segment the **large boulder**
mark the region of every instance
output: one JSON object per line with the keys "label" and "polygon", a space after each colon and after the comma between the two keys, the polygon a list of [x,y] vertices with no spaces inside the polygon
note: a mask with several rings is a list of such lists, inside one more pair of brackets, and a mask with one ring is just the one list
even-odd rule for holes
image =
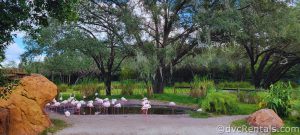
{"label": "large boulder", "polygon": [[19,85],[13,90],[11,94],[7,100],[0,100],[0,108],[4,108],[9,110],[9,124],[8,135],[37,135],[52,124],[44,110],[45,105],[49,102],[51,102],[53,98],[57,95],[57,86],[42,75],[33,74],[35,75],[28,76],[21,79]]}
{"label": "large boulder", "polygon": [[247,119],[248,124],[255,127],[272,128],[281,128],[284,124],[281,118],[271,109],[262,109],[260,110],[259,110],[250,115]]}

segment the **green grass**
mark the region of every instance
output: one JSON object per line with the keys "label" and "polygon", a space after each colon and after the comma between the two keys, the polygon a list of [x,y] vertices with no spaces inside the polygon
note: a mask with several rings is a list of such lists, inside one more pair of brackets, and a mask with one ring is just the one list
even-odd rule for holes
{"label": "green grass", "polygon": [[240,103],[239,101],[238,106],[239,106],[239,110],[233,114],[240,115],[247,115],[251,114],[256,111],[259,110],[259,106],[258,104],[254,104]]}
{"label": "green grass", "polygon": [[195,98],[193,98],[189,96],[182,95],[168,94],[154,94],[154,97],[152,99],[164,101],[172,101],[176,103],[187,105],[194,105],[198,106],[199,101]]}
{"label": "green grass", "polygon": [[63,129],[69,126],[69,125],[64,122],[64,121],[57,119],[51,119],[52,123],[51,127],[48,128],[41,133],[39,134],[42,135],[47,135],[48,133],[52,133],[52,134],[57,132],[58,131]]}
{"label": "green grass", "polygon": [[201,112],[189,111],[188,113],[190,117],[195,118],[206,118],[211,117],[209,113],[205,112]]}
{"label": "green grass", "polygon": [[249,127],[251,126],[247,123],[246,119],[239,119],[241,120],[236,120],[231,123],[231,127],[241,127],[244,126]]}

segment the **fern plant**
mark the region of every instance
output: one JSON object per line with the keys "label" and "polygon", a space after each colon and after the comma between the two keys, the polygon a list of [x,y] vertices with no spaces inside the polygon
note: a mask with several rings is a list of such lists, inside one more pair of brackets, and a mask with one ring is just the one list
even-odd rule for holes
{"label": "fern plant", "polygon": [[293,88],[292,88],[290,83],[287,84],[282,82],[279,82],[275,84],[270,86],[269,94],[268,94],[264,100],[266,107],[267,107],[274,110],[279,116],[284,117],[288,116],[289,112],[291,109],[291,93]]}

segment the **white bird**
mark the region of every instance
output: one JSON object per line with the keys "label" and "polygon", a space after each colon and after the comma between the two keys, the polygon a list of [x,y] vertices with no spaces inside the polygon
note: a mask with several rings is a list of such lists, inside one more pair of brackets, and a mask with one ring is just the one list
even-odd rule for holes
{"label": "white bird", "polygon": [[109,101],[109,99],[107,98],[105,98],[104,101]]}
{"label": "white bird", "polygon": [[149,100],[145,100],[144,101],[143,100],[141,104],[143,105],[148,104],[150,104],[150,101]]}
{"label": "white bird", "polygon": [[56,102],[52,105],[57,107],[60,106],[60,103],[58,102]]}
{"label": "white bird", "polygon": [[95,107],[93,105],[93,101],[88,101],[88,102],[87,106],[90,107]]}
{"label": "white bird", "polygon": [[87,97],[84,95],[83,98],[84,99]]}
{"label": "white bird", "polygon": [[110,107],[110,102],[109,101],[105,101],[103,104],[104,107]]}
{"label": "white bird", "polygon": [[100,104],[104,103],[103,102],[103,100],[98,98],[95,100],[95,101]]}
{"label": "white bird", "polygon": [[196,111],[198,112],[202,112],[203,111],[202,108],[200,108]]}
{"label": "white bird", "polygon": [[121,101],[125,101],[126,103],[127,99],[123,97],[122,97],[121,96]]}
{"label": "white bird", "polygon": [[144,100],[142,101],[148,100],[145,96],[142,100]]}
{"label": "white bird", "polygon": [[176,103],[174,102],[169,102],[169,106],[176,106]]}
{"label": "white bird", "polygon": [[63,99],[63,97],[61,95],[59,99],[61,102]]}
{"label": "white bird", "polygon": [[147,110],[151,108],[151,105],[150,104],[146,104],[142,106],[144,107],[140,108],[143,110]]}
{"label": "white bird", "polygon": [[114,106],[114,107],[119,108],[121,108],[121,104],[119,103],[115,105]]}
{"label": "white bird", "polygon": [[55,98],[51,101],[54,103],[56,103],[57,102]]}
{"label": "white bird", "polygon": [[79,102],[84,105],[86,104],[86,102],[82,100]]}
{"label": "white bird", "polygon": [[68,102],[69,101],[65,100],[60,103],[64,104],[67,104]]}
{"label": "white bird", "polygon": [[117,101],[117,99],[112,99],[111,102],[113,104],[115,104]]}
{"label": "white bird", "polygon": [[67,112],[64,112],[66,117],[69,117],[71,115],[69,111],[65,111]]}
{"label": "white bird", "polygon": [[98,93],[96,91],[95,96],[98,96]]}
{"label": "white bird", "polygon": [[71,101],[71,103],[72,105],[76,105],[77,104],[76,101],[72,100],[74,101]]}
{"label": "white bird", "polygon": [[81,107],[81,103],[78,103],[76,106],[77,109],[80,109]]}

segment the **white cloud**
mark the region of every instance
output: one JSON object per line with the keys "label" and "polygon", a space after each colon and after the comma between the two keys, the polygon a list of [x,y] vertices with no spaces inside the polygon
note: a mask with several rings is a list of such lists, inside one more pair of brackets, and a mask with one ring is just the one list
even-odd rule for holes
{"label": "white cloud", "polygon": [[9,45],[5,51],[5,54],[6,58],[2,64],[4,65],[10,62],[11,61],[15,61],[17,65],[18,64],[20,63],[20,56],[24,51],[25,50],[18,45],[19,44],[13,43],[10,45]]}

